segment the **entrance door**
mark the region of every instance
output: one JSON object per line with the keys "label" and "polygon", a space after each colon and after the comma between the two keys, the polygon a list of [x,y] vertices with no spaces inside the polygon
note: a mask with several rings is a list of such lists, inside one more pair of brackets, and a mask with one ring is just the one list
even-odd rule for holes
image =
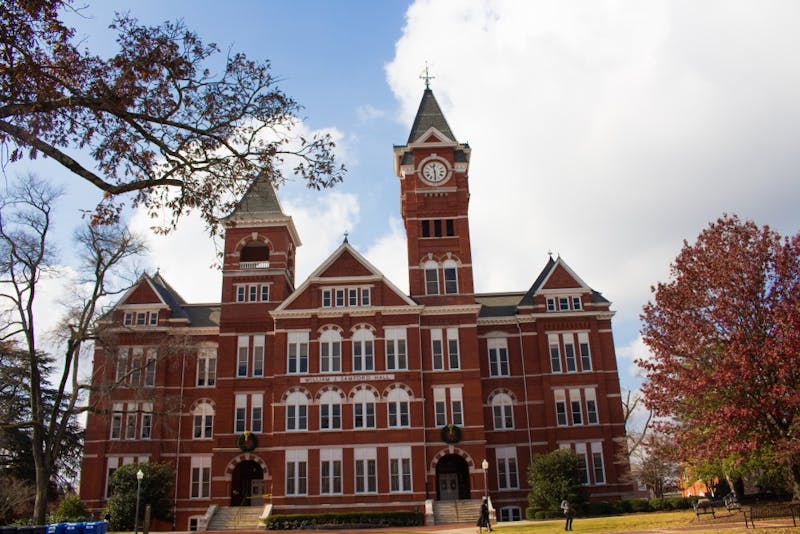
{"label": "entrance door", "polygon": [[[259,500],[263,494],[263,481],[264,475],[263,470],[257,462],[251,460],[247,460],[240,463],[234,468],[231,481],[231,506],[248,506],[252,504],[252,496]],[[258,494],[253,491],[258,489]]]}
{"label": "entrance door", "polygon": [[439,491],[440,500],[457,500],[459,497],[459,492],[458,475],[454,473],[444,473],[439,475],[440,493]]}
{"label": "entrance door", "polygon": [[251,482],[250,496],[251,494],[250,503],[251,506],[263,506],[264,482],[262,479],[253,479]]}

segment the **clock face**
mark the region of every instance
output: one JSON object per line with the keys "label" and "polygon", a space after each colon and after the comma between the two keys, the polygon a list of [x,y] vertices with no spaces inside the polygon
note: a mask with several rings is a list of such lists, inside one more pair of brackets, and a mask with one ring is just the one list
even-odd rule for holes
{"label": "clock face", "polygon": [[422,169],[422,175],[425,180],[432,183],[440,183],[447,177],[448,173],[446,166],[441,161],[434,160],[425,164]]}

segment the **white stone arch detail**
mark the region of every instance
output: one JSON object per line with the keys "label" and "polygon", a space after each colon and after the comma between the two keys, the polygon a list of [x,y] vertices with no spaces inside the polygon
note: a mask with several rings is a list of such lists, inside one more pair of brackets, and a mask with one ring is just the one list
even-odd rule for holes
{"label": "white stone arch detail", "polygon": [[506,388],[497,388],[491,392],[487,399],[488,405],[493,405],[493,401],[498,395],[504,394],[508,396],[511,400],[513,404],[517,404],[518,401],[516,395],[510,390]]}
{"label": "white stone arch detail", "polygon": [[341,400],[345,401],[347,397],[345,393],[337,386],[330,385],[320,388],[316,393],[314,398],[317,404],[325,393],[332,392],[337,393]]}
{"label": "white stone arch detail", "polygon": [[298,392],[306,396],[308,403],[311,404],[313,399],[311,393],[306,389],[302,387],[292,387],[285,391],[281,398],[281,403],[285,404],[290,395],[294,393]]}
{"label": "white stone arch detail", "polygon": [[397,383],[389,384],[384,390],[382,397],[383,399],[387,399],[389,394],[396,389],[401,389],[405,391],[408,395],[410,401],[414,400],[415,396],[413,390],[407,385],[403,383]]}
{"label": "white stone arch detail", "polygon": [[266,463],[261,457],[256,454],[250,453],[243,453],[233,458],[226,466],[224,474],[224,479],[228,481],[232,481],[232,474],[238,464],[244,461],[255,461],[262,469],[264,481],[272,478]]}
{"label": "white stone arch detail", "polygon": [[461,456],[467,463],[469,472],[473,472],[479,469],[479,467],[468,452],[458,447],[450,446],[451,447],[441,449],[433,456],[429,465],[429,474],[436,475],[436,466],[441,459],[445,456],[453,454]]}
{"label": "white stone arch detail", "polygon": [[376,401],[381,398],[379,391],[373,386],[369,384],[359,384],[351,389],[347,397],[351,400],[361,391],[368,391],[372,393],[375,397]]}

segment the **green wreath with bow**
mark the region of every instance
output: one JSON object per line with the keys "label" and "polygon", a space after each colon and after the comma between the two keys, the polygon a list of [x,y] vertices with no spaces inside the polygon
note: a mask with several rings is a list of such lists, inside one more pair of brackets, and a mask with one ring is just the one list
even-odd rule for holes
{"label": "green wreath with bow", "polygon": [[256,435],[249,431],[246,431],[238,437],[237,444],[241,451],[245,452],[249,452],[255,449],[258,445],[258,441]]}
{"label": "green wreath with bow", "polygon": [[460,442],[462,437],[461,429],[457,426],[451,423],[443,427],[441,431],[441,437],[444,442],[450,444],[454,444]]}

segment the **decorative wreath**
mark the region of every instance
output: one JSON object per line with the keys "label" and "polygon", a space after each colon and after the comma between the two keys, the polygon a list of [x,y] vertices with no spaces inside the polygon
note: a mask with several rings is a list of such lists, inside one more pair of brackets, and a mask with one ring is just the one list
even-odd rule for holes
{"label": "decorative wreath", "polygon": [[443,427],[441,431],[441,438],[445,443],[452,444],[460,442],[462,437],[461,429],[451,423]]}
{"label": "decorative wreath", "polygon": [[249,452],[255,449],[258,445],[258,441],[256,435],[249,431],[246,431],[238,437],[238,446],[242,452]]}

